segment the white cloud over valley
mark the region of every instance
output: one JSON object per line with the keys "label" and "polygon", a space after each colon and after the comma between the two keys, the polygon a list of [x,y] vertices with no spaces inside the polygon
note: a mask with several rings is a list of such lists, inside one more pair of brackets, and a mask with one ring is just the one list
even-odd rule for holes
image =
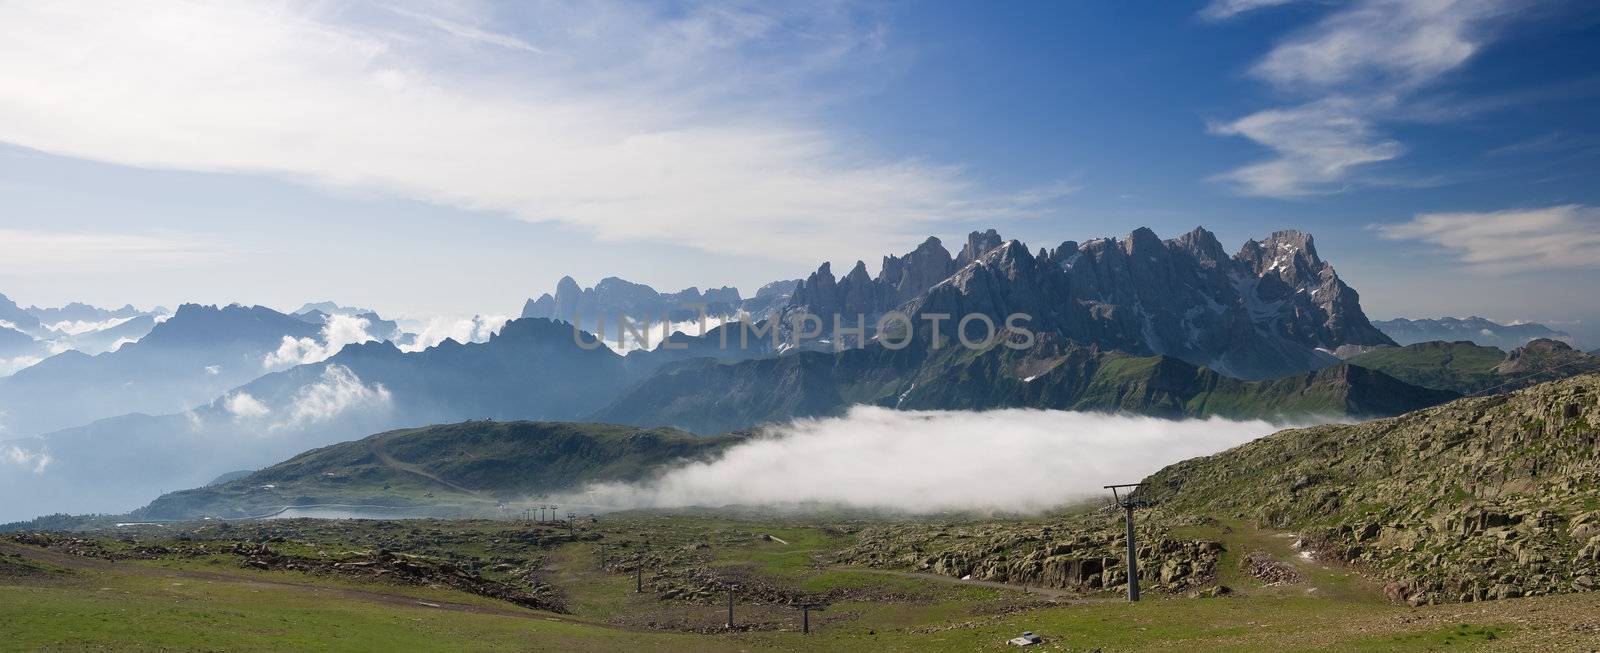
{"label": "white cloud over valley", "polygon": [[1215,419],[1174,421],[1126,415],[1014,409],[979,412],[949,411],[901,411],[859,406],[841,418],[801,421],[774,429],[761,438],[734,446],[716,461],[686,464],[646,484],[598,484],[559,499],[558,503],[600,507],[658,507],[815,504],[924,513],[955,510],[996,511],[1037,511],[1103,493],[1102,485],[1138,480],[1167,464],[1219,451],[1279,430],[1268,422]]}

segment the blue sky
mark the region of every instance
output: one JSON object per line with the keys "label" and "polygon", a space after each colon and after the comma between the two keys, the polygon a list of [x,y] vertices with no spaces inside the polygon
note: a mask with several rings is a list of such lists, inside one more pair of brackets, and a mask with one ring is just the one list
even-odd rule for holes
{"label": "blue sky", "polygon": [[25,304],[243,302],[289,307],[323,297],[400,314],[510,313],[568,273],[587,284],[610,274],[669,288],[733,284],[748,292],[764,281],[802,276],[824,259],[846,264],[908,250],[930,233],[956,244],[967,230],[992,227],[1037,246],[1151,228],[1168,237],[1205,224],[1230,247],[1283,227],[1310,231],[1375,317],[1461,315],[1540,320],[1599,337],[1600,309],[1591,291],[1600,265],[1600,9],[1582,2],[1232,0],[1227,2],[776,4],[454,4],[6,5],[0,13],[0,176],[0,291]]}

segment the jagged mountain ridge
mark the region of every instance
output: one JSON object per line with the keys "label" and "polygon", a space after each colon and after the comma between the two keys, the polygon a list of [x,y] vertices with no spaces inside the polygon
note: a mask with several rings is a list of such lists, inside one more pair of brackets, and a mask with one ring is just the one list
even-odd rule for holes
{"label": "jagged mountain ridge", "polygon": [[[878,278],[870,277],[861,261],[845,276],[837,279],[825,263],[798,288],[783,315],[807,312],[824,317],[824,330],[832,330],[827,316],[841,315],[843,325],[853,326],[862,314],[870,325],[891,309],[916,317],[925,314],[964,315],[981,312],[999,325],[1011,313],[1030,314],[1032,331],[1051,331],[1065,339],[1140,355],[1168,355],[1243,379],[1267,379],[1337,364],[1336,350],[1395,344],[1370,323],[1361,309],[1358,296],[1317,253],[1310,234],[1280,230],[1261,242],[1251,240],[1230,258],[1212,233],[1200,227],[1178,238],[1163,241],[1147,228],[1134,231],[1124,240],[1105,238],[1079,243],[1071,241],[1035,254],[1018,241],[1004,241],[993,231],[972,234],[958,256],[951,257],[937,239],[930,239],[903,257],[888,257]],[[953,338],[955,325],[947,323],[945,335]]]}

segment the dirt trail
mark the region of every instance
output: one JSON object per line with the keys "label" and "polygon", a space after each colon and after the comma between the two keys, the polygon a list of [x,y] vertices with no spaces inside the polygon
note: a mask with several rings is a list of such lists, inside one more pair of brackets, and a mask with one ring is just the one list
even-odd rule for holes
{"label": "dirt trail", "polygon": [[439,601],[377,591],[281,580],[268,580],[216,572],[162,568],[127,562],[121,562],[75,555],[0,542],[0,553],[19,554],[28,559],[70,569],[89,570],[144,576],[155,576],[231,583],[250,587],[294,590],[325,596],[407,607],[422,607],[447,611],[523,618],[584,623],[549,613],[510,607],[500,607]]}
{"label": "dirt trail", "polygon": [[963,585],[984,587],[1025,592],[1044,596],[1058,602],[1085,603],[1100,603],[1115,602],[1122,599],[1110,598],[1087,598],[1076,592],[1068,590],[980,580],[966,580],[938,574],[848,566],[832,566],[832,570],[877,574]]}
{"label": "dirt trail", "polygon": [[487,498],[484,494],[477,490],[471,489],[436,475],[417,465],[400,461],[392,457],[383,447],[383,438],[371,438],[366,441],[366,448],[385,465],[394,469],[422,477],[455,490],[475,496]]}

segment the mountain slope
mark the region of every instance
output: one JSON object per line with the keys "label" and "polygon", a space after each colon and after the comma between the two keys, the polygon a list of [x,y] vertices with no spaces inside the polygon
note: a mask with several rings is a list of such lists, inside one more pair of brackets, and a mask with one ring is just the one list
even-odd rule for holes
{"label": "mountain slope", "polygon": [[3,294],[0,294],[0,327],[8,328],[36,335],[44,330],[38,318],[23,309]]}
{"label": "mountain slope", "polygon": [[604,481],[637,481],[671,463],[709,458],[743,437],[734,435],[703,438],[672,429],[643,429],[605,424],[474,421],[387,432],[310,451],[239,479],[162,496],[134,515],[144,519],[190,519],[205,516],[232,517],[261,514],[289,505],[334,504],[399,506],[457,504],[465,511],[492,511],[496,501],[534,498],[541,494]]}
{"label": "mountain slope", "polygon": [[1347,359],[1348,363],[1382,371],[1394,377],[1418,386],[1453,391],[1464,395],[1490,391],[1504,392],[1545,382],[1587,373],[1600,372],[1600,357],[1578,351],[1561,341],[1537,338],[1507,354],[1496,348],[1477,345],[1467,341],[1418,343],[1400,347],[1380,347]]}
{"label": "mountain slope", "polygon": [[631,424],[672,426],[704,434],[795,418],[840,415],[855,403],[928,410],[1027,408],[1128,412],[1172,418],[1218,416],[1237,418],[1293,419],[1393,415],[1454,399],[1458,394],[1409,386],[1382,373],[1347,365],[1265,381],[1242,381],[1168,356],[1139,357],[1070,345],[1019,352],[997,346],[981,352],[949,348],[933,351],[911,347],[895,351],[877,345],[835,353],[808,351],[740,362],[698,359],[670,365],[628,389],[619,399],[592,415],[591,419]]}
{"label": "mountain slope", "polygon": [[1600,428],[1600,376],[1589,375],[1537,385],[1508,395],[1464,399],[1397,417],[1350,425],[1334,425],[1284,431],[1215,455],[1174,464],[1147,478],[1138,495],[1173,511],[1259,519],[1264,525],[1303,532],[1321,553],[1371,567],[1395,581],[1386,591],[1394,598],[1416,603],[1477,600],[1554,592],[1600,590]]}

